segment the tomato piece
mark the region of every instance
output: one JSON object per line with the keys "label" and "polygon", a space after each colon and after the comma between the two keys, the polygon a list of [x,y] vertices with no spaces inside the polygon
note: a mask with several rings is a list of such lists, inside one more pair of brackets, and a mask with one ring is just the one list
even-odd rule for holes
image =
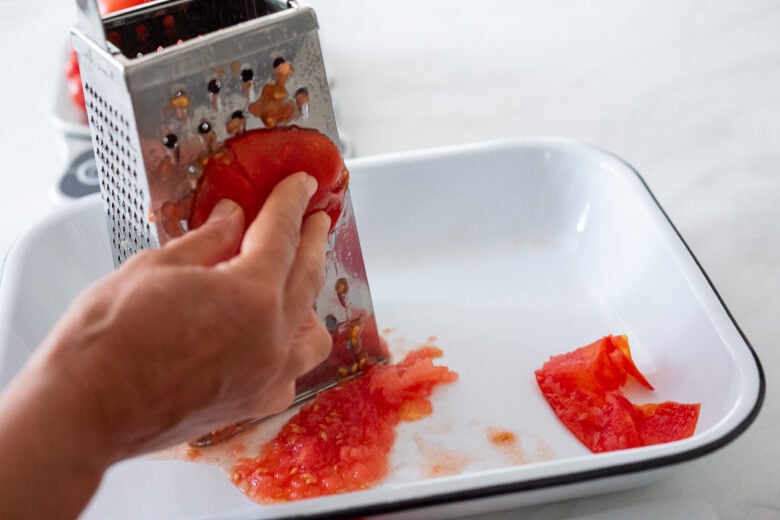
{"label": "tomato piece", "polygon": [[633,377],[643,386],[650,390],[654,389],[644,376],[634,364],[631,355],[628,340],[626,335],[621,335],[617,336],[608,336],[612,348],[609,351],[609,355],[614,364],[625,374]]}
{"label": "tomato piece", "polygon": [[668,401],[664,403],[640,405],[634,405],[634,412],[633,417],[642,440],[642,445],[659,444],[693,436],[700,411],[700,404],[684,404]]}
{"label": "tomato piece", "polygon": [[658,404],[634,405],[619,391],[630,375],[649,390],[654,389],[632,361],[627,337],[623,336],[607,336],[571,352],[550,358],[535,374],[539,388],[558,418],[579,440],[593,452],[600,452],[642,446],[682,439],[693,435],[698,418],[700,405],[669,402]]}
{"label": "tomato piece", "polygon": [[[343,206],[343,198],[348,184],[348,173],[338,148],[328,137],[315,130],[292,126],[272,129],[258,129],[247,131],[226,141],[221,161],[209,160],[204,167],[197,191],[207,188],[215,192],[219,191],[217,185],[226,176],[212,171],[216,168],[223,172],[229,169],[246,180],[251,186],[257,209],[245,215],[247,226],[251,223],[276,184],[290,174],[305,171],[318,180],[318,191],[313,195],[306,212],[306,216],[322,209],[331,217],[332,228],[340,216]],[[203,222],[218,201],[212,196],[201,197],[196,193],[193,206],[193,216],[190,221],[190,229],[195,229]]]}
{"label": "tomato piece", "polygon": [[644,386],[651,390],[653,388],[634,364],[630,356],[630,350],[626,355],[627,341],[624,336],[607,336],[567,354],[553,357],[545,364],[542,370],[545,376],[554,376],[557,383],[568,388],[577,388],[603,392],[617,389],[624,385],[629,375],[633,377]]}

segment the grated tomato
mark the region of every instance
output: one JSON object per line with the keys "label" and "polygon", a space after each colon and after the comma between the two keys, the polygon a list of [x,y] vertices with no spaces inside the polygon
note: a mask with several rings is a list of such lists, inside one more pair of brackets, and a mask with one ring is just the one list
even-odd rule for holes
{"label": "grated tomato", "polygon": [[432,413],[432,406],[428,398],[437,385],[457,380],[457,374],[446,367],[433,365],[433,358],[441,356],[440,349],[427,347],[411,353],[396,365],[373,365],[361,377],[347,381],[321,393],[286,423],[276,437],[262,447],[258,458],[239,460],[232,472],[233,481],[252,499],[264,503],[286,501],[365,489],[379,483],[388,473],[388,456],[395,439],[395,427],[402,420],[416,420]]}

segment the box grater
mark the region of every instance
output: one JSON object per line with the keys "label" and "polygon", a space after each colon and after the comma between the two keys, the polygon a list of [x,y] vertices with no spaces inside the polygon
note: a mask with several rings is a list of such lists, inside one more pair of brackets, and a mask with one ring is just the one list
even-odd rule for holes
{"label": "box grater", "polygon": [[[224,141],[243,131],[270,126],[293,125],[316,129],[338,144],[338,133],[320,48],[316,15],[311,8],[289,0],[165,0],[151,2],[101,18],[95,0],[77,0],[79,20],[72,32],[72,44],[78,55],[90,129],[115,267],[143,248],[156,248],[186,230],[186,204],[197,184],[203,159],[219,150]],[[386,360],[386,349],[379,339],[352,207],[347,192],[343,210],[327,245],[326,283],[316,303],[317,312],[334,338],[332,357],[297,382],[297,403],[344,378],[360,373],[367,365]],[[266,117],[257,109],[264,91],[272,92],[279,103],[273,117]],[[216,441],[224,434],[240,429],[242,423],[198,440],[201,445]]]}

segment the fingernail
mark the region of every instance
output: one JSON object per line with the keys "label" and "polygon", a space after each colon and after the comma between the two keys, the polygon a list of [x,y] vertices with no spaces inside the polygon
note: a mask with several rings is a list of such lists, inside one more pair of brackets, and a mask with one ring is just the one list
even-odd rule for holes
{"label": "fingernail", "polygon": [[239,207],[235,202],[229,199],[222,199],[217,204],[212,211],[208,219],[208,222],[216,222],[224,220],[230,217]]}

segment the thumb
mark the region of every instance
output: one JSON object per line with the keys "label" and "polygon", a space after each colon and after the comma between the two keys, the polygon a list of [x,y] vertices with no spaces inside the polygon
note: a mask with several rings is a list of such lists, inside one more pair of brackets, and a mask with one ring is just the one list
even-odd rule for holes
{"label": "thumb", "polygon": [[181,264],[214,265],[235,256],[239,251],[244,229],[244,216],[242,208],[236,203],[228,199],[221,199],[214,208],[207,221],[197,229],[191,231],[165,245],[160,251],[163,262]]}

